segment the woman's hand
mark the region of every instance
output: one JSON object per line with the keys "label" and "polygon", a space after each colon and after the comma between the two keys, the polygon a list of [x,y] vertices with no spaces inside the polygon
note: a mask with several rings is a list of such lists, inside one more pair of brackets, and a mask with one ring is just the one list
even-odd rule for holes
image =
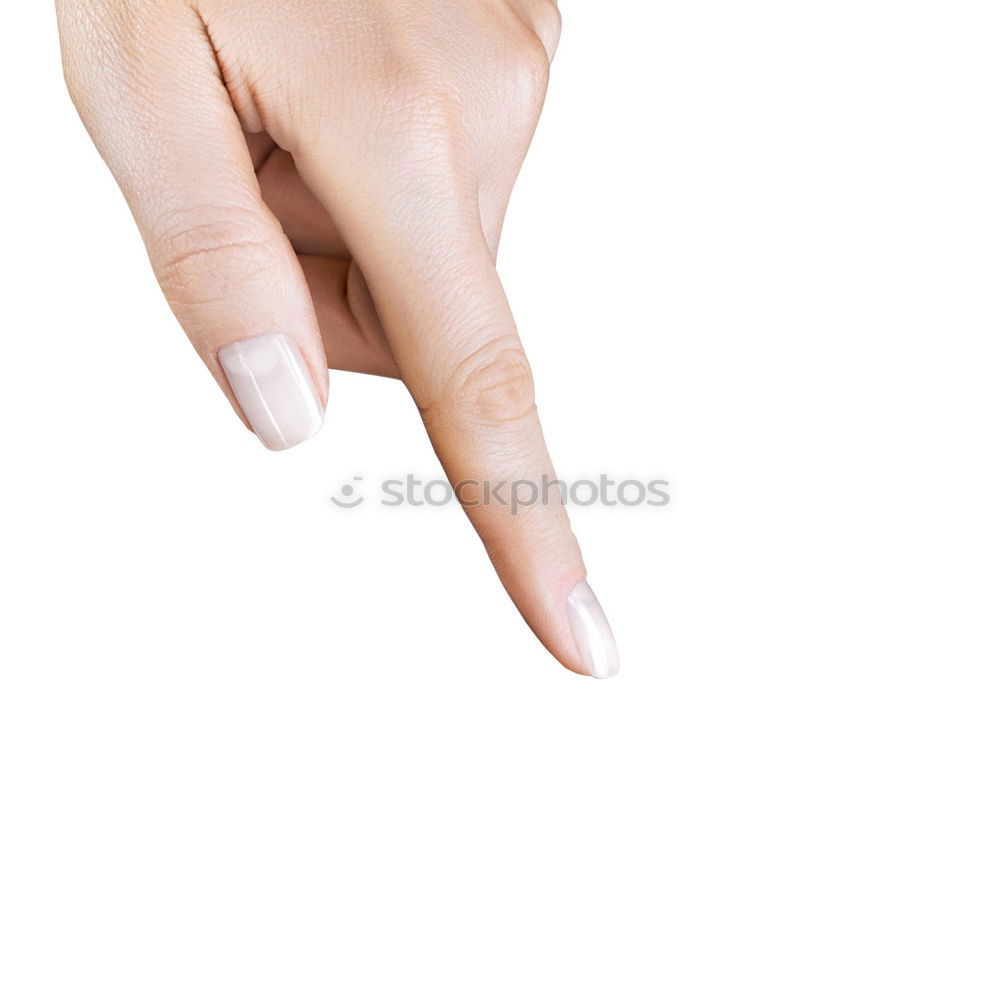
{"label": "woman's hand", "polygon": [[[451,482],[535,482],[555,477],[536,416],[531,374],[494,263],[508,198],[540,113],[561,22],[552,0],[59,0],[58,9],[68,87],[86,125],[122,188],[139,225],[160,284],[183,328],[238,413],[270,449],[283,449],[306,439],[320,426],[327,397],[327,367],[401,377],[414,398]],[[619,663],[608,625],[585,580],[585,568],[559,497],[512,514],[506,505],[469,504],[466,508],[509,594],[541,641],[569,669],[598,676],[614,675]]]}

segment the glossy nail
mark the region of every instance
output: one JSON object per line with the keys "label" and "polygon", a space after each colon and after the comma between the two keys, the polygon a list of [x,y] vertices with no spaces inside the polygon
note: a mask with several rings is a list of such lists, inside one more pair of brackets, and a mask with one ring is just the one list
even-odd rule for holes
{"label": "glossy nail", "polygon": [[285,334],[266,334],[229,344],[218,352],[218,358],[238,402],[253,429],[263,444],[270,450],[284,450],[307,440],[317,432],[323,421],[323,411],[312,380],[296,344]]}
{"label": "glossy nail", "polygon": [[620,664],[617,647],[606,616],[589,584],[584,580],[575,585],[568,596],[567,607],[570,626],[581,658],[588,672],[595,678],[609,678],[618,673]]}

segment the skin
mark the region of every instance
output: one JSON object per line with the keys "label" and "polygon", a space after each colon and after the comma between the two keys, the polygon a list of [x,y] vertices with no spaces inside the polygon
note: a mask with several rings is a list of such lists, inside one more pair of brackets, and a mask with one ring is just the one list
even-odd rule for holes
{"label": "skin", "polygon": [[[295,339],[325,406],[329,368],[400,377],[411,393],[450,481],[554,478],[537,415],[531,374],[494,262],[510,194],[538,120],[561,24],[551,0],[62,0],[57,5],[67,85],[84,123],[128,199],[165,297],[203,360],[242,418],[216,354],[233,341],[274,331]],[[466,507],[507,592],[542,643],[567,669],[585,673],[566,619],[566,594],[587,572],[560,499],[512,513],[501,505]]]}

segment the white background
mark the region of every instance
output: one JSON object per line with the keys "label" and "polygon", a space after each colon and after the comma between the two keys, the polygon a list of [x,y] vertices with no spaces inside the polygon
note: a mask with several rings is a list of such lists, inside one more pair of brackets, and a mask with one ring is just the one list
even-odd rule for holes
{"label": "white background", "polygon": [[271,456],[238,423],[161,300],[128,213],[62,90],[52,12],[44,2],[17,5],[1,68],[4,118],[2,637],[0,680],[0,982],[6,990],[154,988],[668,988],[991,988],[1000,986],[998,752],[1000,533],[998,521],[1000,150],[996,5],[984,2],[577,3],[564,3],[565,30],[544,119],[512,207],[500,265],[534,366],[550,449],[563,476],[669,477],[673,501],[667,509],[576,509],[573,522],[622,649],[621,677],[602,683],[567,674],[539,647],[508,601],[458,510],[336,510],[327,499],[354,476],[440,475],[409,399],[398,383],[334,374],[328,424],[314,442]]}

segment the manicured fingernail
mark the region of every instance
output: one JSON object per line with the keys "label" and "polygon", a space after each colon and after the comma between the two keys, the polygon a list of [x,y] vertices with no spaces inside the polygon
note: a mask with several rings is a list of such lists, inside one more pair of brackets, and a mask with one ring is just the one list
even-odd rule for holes
{"label": "manicured fingernail", "polygon": [[618,673],[620,664],[616,644],[607,619],[594,593],[586,581],[581,581],[574,586],[568,597],[567,606],[570,625],[580,656],[588,671],[594,678],[609,678]]}
{"label": "manicured fingernail", "polygon": [[267,334],[235,342],[221,349],[218,358],[239,404],[256,434],[269,450],[283,450],[307,440],[317,432],[323,421],[323,411],[312,380],[296,344],[285,334]]}

